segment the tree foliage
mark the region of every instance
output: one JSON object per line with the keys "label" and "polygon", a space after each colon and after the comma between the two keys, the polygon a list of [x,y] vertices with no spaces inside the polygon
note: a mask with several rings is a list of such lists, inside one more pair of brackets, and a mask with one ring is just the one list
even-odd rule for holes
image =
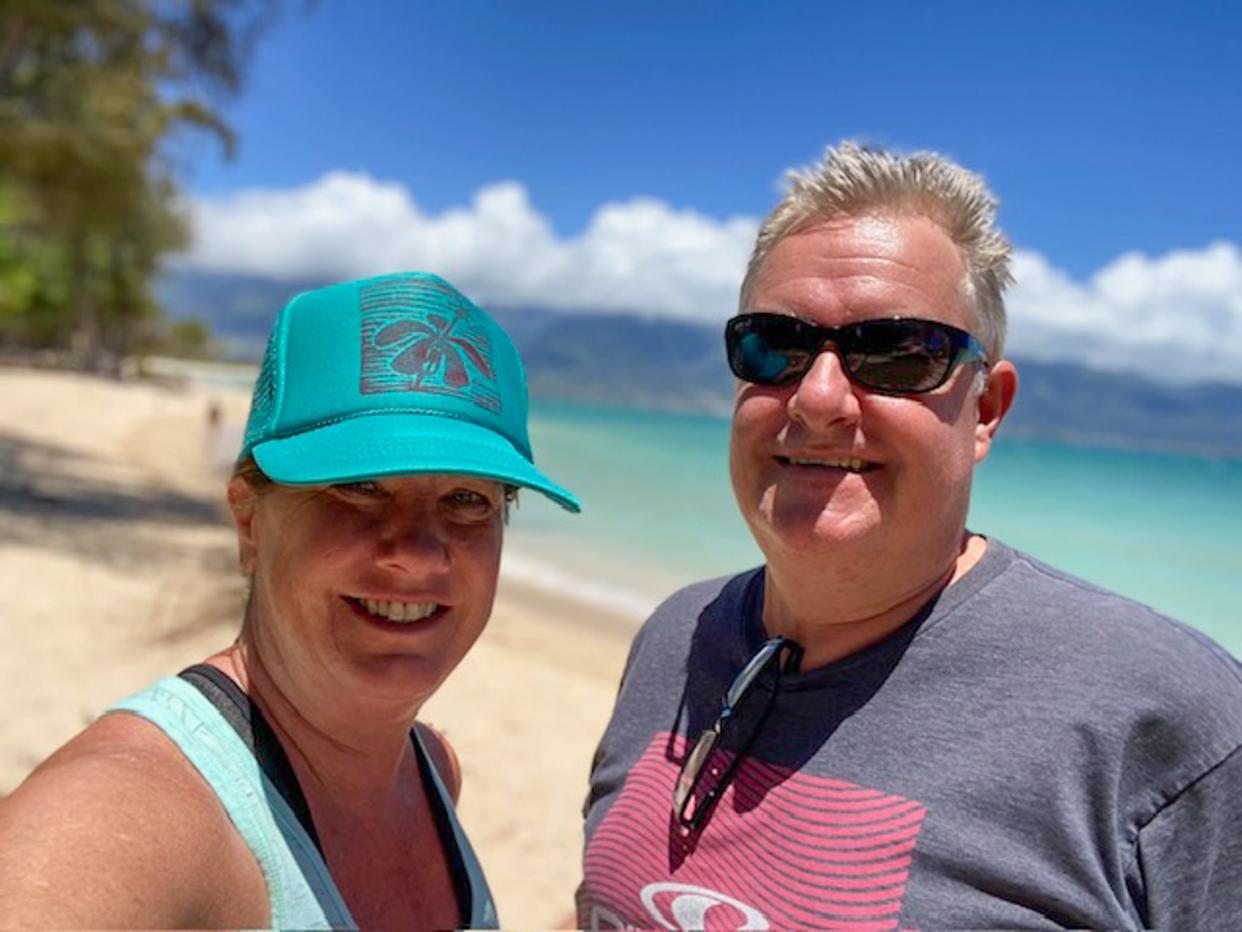
{"label": "tree foliage", "polygon": [[219,113],[219,104],[239,91],[252,43],[275,14],[274,2],[239,0],[0,0],[0,344],[61,349],[86,369],[115,368],[160,315],[150,287],[163,255],[185,245],[189,231],[179,210],[172,142],[185,130],[207,133],[231,156],[235,135]]}

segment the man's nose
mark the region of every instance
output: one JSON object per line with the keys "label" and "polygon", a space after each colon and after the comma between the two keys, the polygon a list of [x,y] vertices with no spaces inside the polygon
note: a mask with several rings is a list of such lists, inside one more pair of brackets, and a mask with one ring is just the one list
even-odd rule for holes
{"label": "man's nose", "polygon": [[788,401],[788,411],[790,418],[812,429],[820,430],[840,423],[856,425],[862,412],[855,385],[850,381],[835,347],[829,344],[823,347],[808,370],[797,384]]}

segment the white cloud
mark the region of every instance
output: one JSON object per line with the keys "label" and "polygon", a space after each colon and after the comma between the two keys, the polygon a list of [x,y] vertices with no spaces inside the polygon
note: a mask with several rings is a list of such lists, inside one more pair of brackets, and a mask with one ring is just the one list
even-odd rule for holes
{"label": "white cloud", "polygon": [[741,217],[720,221],[646,197],[600,207],[580,237],[559,238],[530,202],[526,188],[509,180],[482,187],[468,205],[431,216],[421,210],[402,186],[351,173],[333,172],[306,186],[292,190],[244,192],[223,198],[195,200],[190,206],[195,241],[182,263],[198,269],[304,279],[341,279],[401,269],[429,269],[442,274],[479,301],[513,305],[527,304],[568,309],[630,311],[721,321],[731,310],[757,228],[755,219]]}
{"label": "white cloud", "polygon": [[[628,311],[718,322],[730,314],[759,221],[742,215],[722,221],[648,197],[600,206],[580,236],[560,238],[517,181],[504,181],[480,188],[468,204],[433,215],[421,210],[404,186],[355,173],[333,172],[299,189],[249,191],[190,204],[195,242],[181,263],[198,269],[300,279],[336,280],[401,269],[423,268],[441,273],[483,304],[540,306],[587,311]],[[1010,294],[1010,352],[1018,356],[1077,361],[1099,367],[1139,371],[1160,379],[1242,381],[1242,253],[1236,244],[1220,242],[1198,250],[1177,251],[1156,258],[1134,253],[1122,255],[1084,282],[1075,281],[1036,252],[1019,251],[1015,258],[1016,285]]]}
{"label": "white cloud", "polygon": [[1094,274],[1087,283],[1077,283],[1037,253],[1019,251],[1015,260],[1016,285],[1008,299],[1010,322],[1009,350],[1013,355],[1081,362],[1095,367],[1139,372],[1157,380],[1186,382],[1210,380],[1242,382],[1242,252],[1236,244],[1219,242],[1198,250],[1179,250],[1154,258],[1137,253],[1125,253]]}

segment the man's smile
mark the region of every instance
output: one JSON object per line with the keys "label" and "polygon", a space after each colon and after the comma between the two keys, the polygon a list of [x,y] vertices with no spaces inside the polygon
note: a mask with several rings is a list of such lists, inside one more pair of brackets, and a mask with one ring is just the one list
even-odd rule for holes
{"label": "man's smile", "polygon": [[852,473],[865,473],[879,468],[880,464],[859,458],[853,457],[834,457],[806,455],[798,456],[786,456],[778,455],[773,458],[783,467],[791,467],[822,470],[837,470]]}

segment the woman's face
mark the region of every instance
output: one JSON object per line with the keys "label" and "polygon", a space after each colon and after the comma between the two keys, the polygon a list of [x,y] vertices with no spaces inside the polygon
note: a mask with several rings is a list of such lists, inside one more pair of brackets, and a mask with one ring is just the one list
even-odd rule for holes
{"label": "woman's face", "polygon": [[268,673],[287,690],[307,693],[294,701],[326,695],[417,710],[465,655],[487,623],[495,593],[502,541],[505,501],[503,486],[494,481],[458,475],[435,474],[317,487],[274,486],[256,496],[241,478],[230,484],[230,499],[237,524],[243,569],[253,575],[253,594],[247,622],[250,640]]}

